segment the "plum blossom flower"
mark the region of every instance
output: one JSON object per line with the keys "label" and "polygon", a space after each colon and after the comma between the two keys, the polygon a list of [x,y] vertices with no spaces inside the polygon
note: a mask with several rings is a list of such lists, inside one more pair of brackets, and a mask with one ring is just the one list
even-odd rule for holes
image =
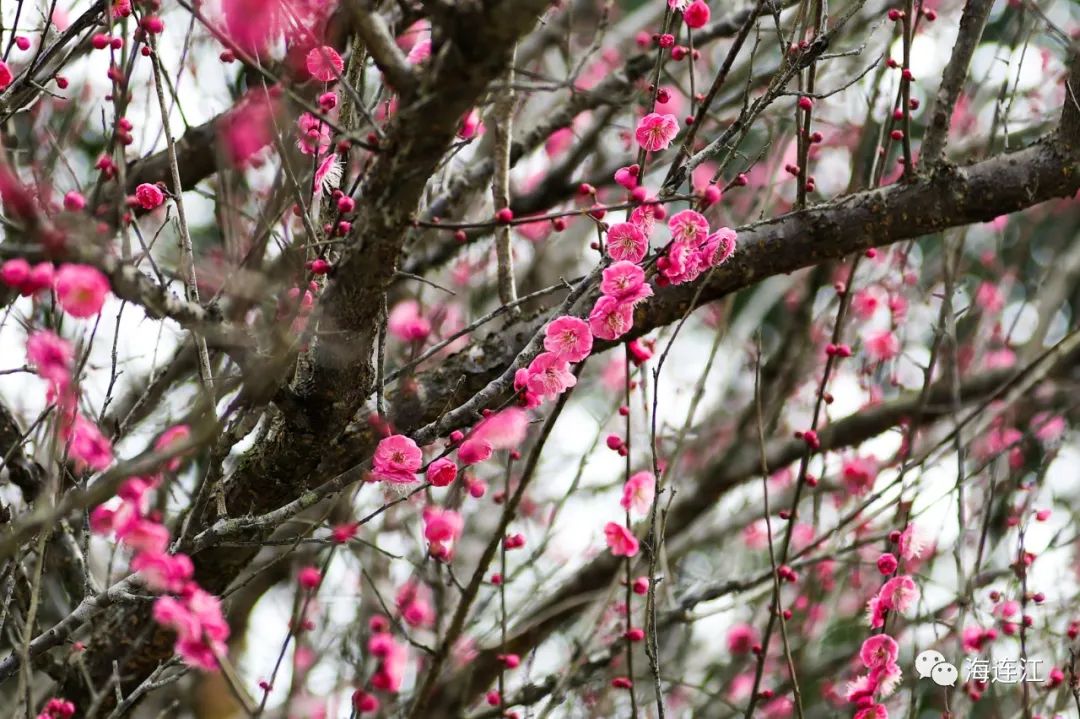
{"label": "plum blossom flower", "polygon": [[489,460],[494,451],[494,447],[482,438],[467,438],[458,449],[458,458],[462,464],[467,466],[476,464]]}
{"label": "plum blossom flower", "polygon": [[424,509],[424,535],[430,544],[430,552],[432,556],[448,560],[452,556],[453,545],[461,536],[464,525],[464,521],[460,514],[454,510],[435,507],[429,507]]}
{"label": "plum blossom flower", "polygon": [[617,184],[628,190],[633,190],[638,186],[639,182],[638,176],[641,169],[636,165],[628,167],[622,167],[614,173],[614,179]]}
{"label": "plum blossom flower", "polygon": [[965,628],[962,633],[962,644],[963,648],[966,653],[981,653],[988,642],[997,638],[997,632],[994,628],[986,629],[973,625]]}
{"label": "plum blossom flower", "polygon": [[632,532],[623,525],[613,522],[608,522],[604,528],[605,539],[610,550],[613,556],[633,557],[638,553],[639,547],[639,542]]}
{"label": "plum blossom flower", "polygon": [[458,454],[460,461],[467,465],[475,464],[487,460],[496,449],[508,449],[519,445],[526,433],[528,420],[524,410],[518,407],[510,407],[487,417],[479,423],[461,445]]}
{"label": "plum blossom flower", "polygon": [[344,63],[337,51],[332,47],[325,45],[311,48],[306,57],[305,62],[308,72],[316,79],[323,82],[332,82],[340,77],[344,69]]}
{"label": "plum blossom flower", "polygon": [[[645,204],[634,208],[631,212],[630,217],[630,223],[639,228],[646,239],[646,250],[647,248],[647,239],[652,233],[657,217],[657,211],[661,206],[653,204]],[[628,257],[620,259],[633,259]]]}
{"label": "plum blossom flower", "polygon": [[39,330],[29,335],[26,348],[28,363],[36,369],[38,375],[49,382],[57,390],[67,387],[71,380],[71,370],[73,358],[73,350],[70,343],[48,330]]}
{"label": "plum blossom flower", "polygon": [[338,156],[333,153],[328,153],[319,164],[314,174],[314,184],[327,194],[332,193],[340,185],[343,172],[343,164]]}
{"label": "plum blossom flower", "polygon": [[477,109],[473,108],[463,117],[461,126],[458,132],[458,137],[462,139],[469,140],[478,137],[484,133],[485,127],[480,115]]}
{"label": "plum blossom flower", "polygon": [[1041,441],[1045,443],[1053,443],[1060,439],[1064,435],[1068,425],[1062,416],[1043,411],[1035,414],[1032,418],[1031,425],[1034,429],[1035,436]]}
{"label": "plum blossom flower", "polygon": [[0,267],[0,281],[9,286],[18,289],[25,283],[29,276],[30,272],[30,265],[24,258],[13,258],[4,262]]}
{"label": "plum blossom flower", "polygon": [[425,475],[428,482],[435,486],[444,487],[452,483],[456,477],[458,472],[457,465],[449,458],[443,457],[432,462],[428,467]]}
{"label": "plum blossom flower", "polygon": [[432,542],[451,542],[460,537],[463,529],[463,520],[460,514],[453,510],[436,507],[427,507],[424,512],[424,537]]}
{"label": "plum blossom flower", "polygon": [[112,463],[113,457],[111,442],[102,434],[97,425],[80,415],[76,415],[71,425],[64,434],[68,444],[68,452],[70,457],[75,463],[77,467],[100,471],[105,469]]}
{"label": "plum blossom flower", "polygon": [[641,267],[632,262],[626,261],[619,261],[604,269],[602,273],[601,292],[605,295],[613,297],[621,303],[628,303],[632,305],[653,295],[652,287],[645,282],[645,275]]}
{"label": "plum blossom flower", "polygon": [[884,305],[886,299],[884,290],[878,285],[872,285],[864,289],[858,291],[853,295],[851,306],[855,314],[862,320],[868,320],[873,316],[879,307]]}
{"label": "plum blossom flower", "polygon": [[888,611],[906,612],[919,598],[919,589],[909,575],[900,575],[885,582],[877,594],[868,603],[867,607],[871,629],[883,626],[885,617]]}
{"label": "plum blossom flower", "polygon": [[589,316],[589,324],[594,336],[606,340],[616,340],[630,330],[633,324],[633,304],[621,302],[614,297],[605,295],[599,298]]}
{"label": "plum blossom flower", "polygon": [[53,697],[49,699],[45,705],[42,712],[37,716],[37,719],[71,719],[76,711],[74,703],[65,699]]}
{"label": "plum blossom flower", "polygon": [[736,232],[730,228],[725,227],[719,229],[707,237],[702,247],[702,251],[709,264],[714,267],[719,266],[728,260],[734,253],[736,248],[737,236]]}
{"label": "plum blossom flower", "polygon": [[374,478],[394,483],[409,483],[415,481],[415,474],[420,468],[422,464],[422,452],[411,438],[399,434],[387,437],[381,440],[376,449],[372,465],[372,474]]}
{"label": "plum blossom flower", "polygon": [[[185,424],[180,424],[169,428],[154,442],[154,450],[160,452],[167,451],[173,444],[187,440],[191,434],[190,427]],[[181,463],[180,457],[174,457],[166,463],[167,469],[171,471],[177,470]]]}
{"label": "plum blossom flower", "polygon": [[668,226],[671,233],[672,241],[694,244],[698,244],[707,238],[710,230],[708,222],[701,213],[691,210],[684,210],[672,216],[668,222]]}
{"label": "plum blossom flower", "polygon": [[372,636],[369,642],[369,652],[380,659],[379,667],[371,680],[372,686],[382,691],[393,692],[399,691],[404,679],[404,674],[408,660],[408,652],[407,647],[399,643],[388,633],[383,632]]}
{"label": "plum blossom flower", "polygon": [[230,40],[246,53],[256,54],[265,49],[273,35],[279,31],[281,22],[281,0],[223,0],[222,7],[225,22],[224,30]]}
{"label": "plum blossom flower", "polygon": [[403,618],[409,625],[414,627],[429,626],[434,622],[435,615],[430,602],[430,590],[424,585],[411,580],[401,586],[395,597],[395,603]]}
{"label": "plum blossom flower", "polygon": [[656,478],[651,471],[640,471],[630,476],[624,485],[620,505],[627,511],[640,516],[646,515],[651,508],[655,495]]}
{"label": "plum blossom flower", "polygon": [[886,634],[879,634],[867,638],[863,643],[860,649],[860,658],[866,668],[871,669],[881,669],[896,662],[899,648],[895,640]]}
{"label": "plum blossom flower", "polygon": [[635,263],[640,262],[644,257],[648,248],[648,240],[645,233],[639,225],[631,222],[613,224],[608,231],[607,238],[607,252],[615,261],[627,261]]}
{"label": "plum blossom flower", "polygon": [[127,546],[142,553],[157,554],[162,554],[166,552],[170,539],[168,529],[159,523],[145,518],[133,518],[125,524],[116,528],[116,536]]}
{"label": "plum blossom flower", "polygon": [[387,328],[392,335],[405,342],[423,341],[430,335],[432,328],[430,321],[422,315],[419,304],[416,300],[406,299],[396,304],[389,314],[387,322]]}
{"label": "plum blossom flower", "polygon": [[977,288],[975,294],[975,304],[982,312],[993,315],[999,312],[1004,308],[1005,300],[1001,289],[993,283],[984,281]]}
{"label": "plum blossom flower", "polygon": [[110,288],[108,278],[95,268],[87,265],[73,264],[65,264],[60,267],[55,276],[55,288],[58,300],[62,308],[73,317],[84,318],[96,315],[100,312]]}
{"label": "plum blossom flower", "polygon": [[177,634],[175,650],[187,664],[210,671],[218,667],[217,656],[226,654],[225,642],[229,635],[229,627],[222,614],[220,600],[189,582],[181,597],[163,596],[154,601],[153,616],[158,623],[171,629]]}
{"label": "plum blossom flower", "polygon": [[297,575],[298,584],[305,589],[312,590],[318,588],[322,581],[322,575],[318,568],[313,566],[308,566],[300,569]]}
{"label": "plum blossom flower", "polygon": [[308,155],[323,155],[331,145],[331,134],[330,127],[318,117],[308,112],[304,112],[298,120],[298,136],[297,145],[301,152]]}
{"label": "plum blossom flower", "polygon": [[686,8],[683,12],[683,18],[689,28],[694,29],[699,29],[705,26],[709,21],[711,12],[708,5],[702,0],[693,0]]}
{"label": "plum blossom flower", "polygon": [[925,533],[916,525],[912,523],[906,526],[900,535],[898,542],[899,550],[902,557],[908,562],[920,558],[927,547],[928,541]]}
{"label": "plum blossom flower", "polygon": [[545,398],[529,389],[530,374],[528,368],[520,368],[515,372],[514,383],[514,388],[520,398],[522,406],[526,408],[533,408],[539,406]]}
{"label": "plum blossom flower", "polygon": [[732,626],[729,630],[727,636],[727,643],[728,651],[733,655],[748,654],[759,641],[759,636],[757,631],[751,624],[741,623]]}
{"label": "plum blossom flower", "polygon": [[560,316],[553,321],[546,327],[544,345],[545,349],[555,354],[557,358],[572,362],[578,362],[586,358],[592,350],[593,338],[588,324],[582,319],[571,316]]}
{"label": "plum blossom flower", "polygon": [[673,242],[668,249],[668,253],[658,261],[658,267],[665,278],[672,284],[680,284],[696,280],[707,267],[701,253],[689,242]]}
{"label": "plum blossom flower", "polygon": [[179,593],[192,578],[194,570],[192,562],[186,554],[171,554],[148,551],[137,554],[131,562],[131,569],[139,573],[150,588],[158,592],[168,592]]}
{"label": "plum blossom flower", "polygon": [[865,345],[868,353],[872,360],[880,362],[889,360],[897,356],[900,350],[900,344],[898,339],[891,330],[886,329],[872,334],[867,337],[865,341]]}
{"label": "plum blossom flower", "polygon": [[225,153],[233,165],[242,168],[252,164],[254,156],[272,143],[274,135],[274,125],[273,118],[277,111],[277,101],[265,91],[252,90],[218,122],[218,134],[221,138]]}
{"label": "plum blossom flower", "polygon": [[54,275],[53,265],[48,262],[39,263],[33,267],[25,260],[21,258],[14,258],[5,262],[0,267],[0,281],[9,286],[19,291],[21,296],[31,296],[53,285]]}
{"label": "plum blossom flower", "polygon": [[878,473],[878,464],[875,458],[871,457],[853,456],[845,459],[841,468],[841,474],[848,493],[857,496],[862,496],[872,489]]}
{"label": "plum blossom flower", "polygon": [[473,436],[478,436],[489,442],[496,449],[508,449],[518,446],[524,440],[528,425],[528,417],[525,411],[518,407],[508,407],[483,419],[473,431]]}
{"label": "plum blossom flower", "polygon": [[567,361],[560,358],[552,352],[543,352],[533,359],[528,368],[527,389],[542,399],[553,399],[569,388],[576,385],[577,379],[570,370]]}
{"label": "plum blossom flower", "polygon": [[153,210],[162,205],[165,199],[164,192],[156,185],[148,183],[141,183],[136,187],[135,194],[135,200],[140,207],[145,210]]}
{"label": "plum blossom flower", "polygon": [[669,147],[679,131],[679,123],[675,116],[670,114],[651,113],[642,118],[635,131],[635,137],[640,147],[649,152],[661,151]]}
{"label": "plum blossom flower", "polygon": [[2,91],[8,87],[13,81],[13,74],[6,62],[0,61],[0,91]]}
{"label": "plum blossom flower", "polygon": [[627,343],[627,349],[630,353],[631,357],[631,361],[637,365],[641,365],[651,359],[654,353],[655,345],[655,340],[647,340],[643,341],[641,338],[637,338]]}

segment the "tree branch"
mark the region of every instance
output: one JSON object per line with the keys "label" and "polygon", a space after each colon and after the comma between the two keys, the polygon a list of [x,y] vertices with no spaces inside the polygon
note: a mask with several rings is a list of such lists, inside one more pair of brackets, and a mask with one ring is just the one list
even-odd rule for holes
{"label": "tree branch", "polygon": [[994,0],[968,0],[965,5],[959,26],[958,34],[948,63],[945,67],[930,116],[930,121],[921,147],[920,160],[927,168],[938,162],[944,154],[951,117],[968,72],[971,59],[980,40]]}

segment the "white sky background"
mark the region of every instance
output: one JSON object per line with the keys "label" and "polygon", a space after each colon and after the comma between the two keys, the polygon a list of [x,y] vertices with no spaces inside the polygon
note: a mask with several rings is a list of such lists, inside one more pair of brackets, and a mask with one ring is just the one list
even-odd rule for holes
{"label": "white sky background", "polygon": [[[583,473],[582,487],[610,485],[612,489],[567,504],[555,528],[547,559],[562,564],[558,576],[567,576],[590,555],[603,550],[602,524],[623,519],[618,500],[623,469],[622,459],[601,445]],[[570,487],[579,459],[593,441],[598,423],[611,412],[605,396],[575,396],[549,441],[534,498],[553,500]],[[683,331],[664,370],[661,424],[681,427],[712,340],[711,330],[694,320]],[[215,58],[221,47],[201,34],[191,51],[199,60],[185,70],[179,84],[185,117],[192,127],[219,114],[231,104],[224,73]],[[122,385],[169,356],[182,335],[174,324],[147,321],[135,307],[124,309],[117,348]],[[746,369],[756,325],[745,320],[732,328],[708,379],[698,418],[715,413],[729,394],[744,402],[752,390],[752,376]],[[254,693],[256,680],[268,677],[283,637],[292,603],[292,593],[280,588],[268,594],[254,612],[241,670]],[[975,54],[971,76],[994,94],[1005,78],[1017,83],[1018,96],[1045,83],[1037,50],[1031,47],[1018,74],[1020,52],[986,43]],[[953,486],[955,459],[947,456],[919,481],[942,490],[919,492],[915,509],[919,524],[938,529],[938,545],[951,547],[957,536]],[[913,54],[917,93],[925,108],[955,36],[955,14],[947,11],[916,40]],[[82,386],[95,417],[108,384],[118,302],[110,298],[102,315]],[[129,158],[162,148],[148,61],[136,62],[135,101],[129,117],[137,127]],[[97,52],[65,71],[73,93],[88,88],[77,108],[99,126],[102,106],[108,118],[112,106],[100,100],[107,91],[107,53]],[[353,617],[359,592],[354,565],[338,561],[323,589],[324,622],[345,629]],[[0,396],[28,423],[44,406],[45,385],[31,374],[0,374]],[[1051,506],[1055,498],[1075,498],[1080,455],[1069,445],[1055,461],[1034,506]],[[1058,552],[1058,561],[1037,561],[1031,582],[1048,594],[1050,605],[1075,592],[1068,552]],[[712,652],[731,620],[751,618],[722,599],[697,611],[717,613],[694,625],[694,636],[704,652]],[[15,320],[28,316],[29,300],[19,299],[0,331],[0,370],[23,365],[25,335]],[[814,169],[818,185],[825,194],[839,193],[847,184],[851,157],[845,148],[826,148]],[[824,117],[839,123],[862,122],[869,78],[825,103]],[[166,68],[176,68],[187,23],[186,13],[165,0],[167,30],[158,43]],[[857,411],[866,399],[850,372],[837,377],[830,387],[837,400],[830,410],[832,420]],[[713,518],[722,527],[742,510],[760,506],[760,485],[755,483],[723,499]],[[952,561],[937,561],[935,575],[922,584],[926,604],[935,608],[952,597]],[[140,451],[148,440],[171,423],[168,414],[159,412],[117,451],[124,457]],[[790,279],[778,276],[757,287],[752,312],[763,314],[782,298]],[[1060,511],[1045,523],[1031,524],[1026,545],[1038,553],[1068,518]],[[1005,313],[1008,321],[1018,316],[1014,337],[1021,341],[1032,329],[1032,309],[1015,292]],[[184,202],[193,228],[213,221],[212,203],[189,191]],[[930,327],[938,315],[937,301],[911,306],[908,332]],[[308,684],[316,696],[324,696],[334,687],[337,667],[319,667]],[[1065,0],[1039,4],[1057,25],[1071,28],[1075,15]],[[531,675],[537,678],[559,668],[563,656],[550,648],[539,653]],[[926,361],[916,348],[897,370],[907,387],[919,388],[922,377],[910,360]],[[888,433],[861,448],[884,459],[896,450],[899,435]],[[969,232],[971,249],[994,246],[996,230],[980,225]],[[86,342],[94,322],[65,319],[65,336]],[[975,137],[985,137],[991,123],[992,104],[982,102]],[[393,551],[416,551],[417,539],[408,544],[398,537],[379,537],[380,544]],[[1028,99],[1019,98],[1011,112],[1019,128],[1033,111]],[[67,156],[82,181],[90,175],[84,155]],[[587,374],[594,384],[610,356],[595,357]],[[271,702],[279,701],[289,683],[288,658]],[[889,28],[879,28],[865,57],[875,57]],[[62,170],[53,178],[60,193],[76,185]],[[639,412],[634,444],[644,448],[648,437]],[[5,27],[12,23],[15,2],[0,2]],[[181,136],[184,126],[178,110],[170,118],[174,135]],[[162,218],[158,213],[141,221],[151,234]],[[521,164],[518,181],[537,169],[536,161]],[[1063,335],[1068,320],[1059,317],[1050,341]],[[171,409],[179,415],[188,397],[179,392]],[[91,3],[81,2],[66,6],[72,18]],[[647,468],[647,456],[635,449],[635,468]],[[847,80],[825,72],[820,86]],[[1042,111],[1057,113],[1056,97],[1042,104]],[[542,536],[531,527],[526,552]],[[9,501],[19,496],[11,487],[0,489]],[[528,242],[518,239],[518,250],[527,258]],[[868,326],[884,326],[888,319],[882,314]],[[172,245],[168,229],[158,245]],[[746,561],[736,560],[744,573],[753,569]],[[955,300],[959,308],[970,300],[964,294]],[[718,43],[710,52],[726,50],[726,43]],[[790,425],[804,421],[795,411]],[[903,649],[914,654],[908,636]],[[878,483],[892,478],[886,471]]]}

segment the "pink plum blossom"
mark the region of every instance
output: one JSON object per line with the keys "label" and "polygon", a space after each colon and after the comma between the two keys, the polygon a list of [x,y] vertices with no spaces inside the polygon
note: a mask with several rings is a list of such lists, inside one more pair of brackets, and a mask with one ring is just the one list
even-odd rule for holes
{"label": "pink plum blossom", "polygon": [[301,152],[308,155],[321,155],[329,149],[331,142],[331,134],[330,127],[318,117],[306,111],[300,117],[297,123],[298,129],[298,136],[297,145]]}
{"label": "pink plum blossom", "polygon": [[169,554],[150,551],[140,553],[134,557],[131,563],[131,569],[140,573],[147,585],[155,591],[179,593],[192,578],[194,570],[193,565],[189,557],[184,554]]}
{"label": "pink plum blossom", "polygon": [[428,466],[425,476],[428,482],[435,486],[443,487],[447,486],[453,482],[457,475],[458,471],[457,465],[451,459],[443,457],[434,461]]}
{"label": "pink plum blossom", "polygon": [[97,269],[88,265],[74,264],[65,264],[60,267],[55,276],[55,288],[60,306],[73,317],[84,318],[96,315],[100,312],[110,288],[108,279]]}
{"label": "pink plum blossom", "polygon": [[344,69],[343,60],[334,48],[326,45],[322,45],[311,49],[306,56],[306,69],[315,79],[324,82],[333,82],[340,77]]}
{"label": "pink plum blossom", "polygon": [[77,415],[69,428],[64,433],[68,442],[68,454],[77,466],[98,471],[104,470],[113,462],[113,455],[111,442],[102,434],[97,425],[81,415]]}
{"label": "pink plum blossom", "polygon": [[387,329],[392,335],[405,342],[423,341],[430,335],[432,328],[430,321],[422,315],[419,303],[415,300],[407,299],[396,304],[390,312],[387,322]]}
{"label": "pink plum blossom", "polygon": [[654,473],[647,471],[640,471],[630,476],[624,485],[620,505],[627,511],[640,516],[646,515],[651,509],[655,494],[656,479]]}
{"label": "pink plum blossom", "polygon": [[644,257],[648,248],[648,238],[639,225],[628,222],[613,224],[607,232],[607,251],[611,258],[617,261],[627,261],[635,263],[640,262]]}
{"label": "pink plum blossom", "polygon": [[640,147],[649,152],[661,151],[669,147],[679,131],[679,123],[675,116],[668,114],[651,113],[642,118],[635,131],[635,137]]}
{"label": "pink plum blossom", "polygon": [[557,358],[572,362],[578,362],[586,358],[592,350],[593,338],[589,326],[585,321],[573,316],[561,316],[552,321],[546,328],[544,344],[545,349],[555,354]]}
{"label": "pink plum blossom", "polygon": [[376,449],[372,464],[372,474],[374,478],[394,483],[410,483],[416,480],[415,474],[420,468],[422,464],[422,452],[412,439],[403,435],[392,435],[381,440]]}
{"label": "pink plum blossom", "polygon": [[709,234],[710,230],[708,222],[700,213],[692,210],[684,210],[672,216],[668,222],[669,228],[673,242],[695,245],[705,240]]}
{"label": "pink plum blossom", "polygon": [[73,358],[73,350],[70,343],[48,330],[40,330],[30,334],[26,348],[28,363],[35,368],[39,376],[48,381],[58,390],[65,388],[70,384]]}
{"label": "pink plum blossom", "polygon": [[606,340],[615,340],[628,332],[633,324],[633,304],[621,302],[614,297],[604,295],[599,298],[589,316],[589,324],[594,336]]}
{"label": "pink plum blossom", "polygon": [[528,368],[527,388],[537,396],[548,399],[553,399],[569,388],[576,385],[577,379],[570,370],[567,361],[558,357],[554,352],[543,352],[533,359]]}
{"label": "pink plum blossom", "polygon": [[139,184],[135,191],[135,197],[136,201],[141,208],[145,210],[153,210],[160,206],[164,203],[165,197],[164,193],[157,185],[146,183]]}
{"label": "pink plum blossom", "polygon": [[604,269],[602,273],[601,292],[616,299],[621,303],[628,303],[632,305],[653,295],[652,288],[645,281],[645,275],[640,266],[628,261],[618,261]]}
{"label": "pink plum blossom", "polygon": [[612,555],[617,557],[621,556],[632,557],[638,553],[639,547],[639,542],[632,532],[623,525],[613,522],[608,522],[604,528],[605,539]]}

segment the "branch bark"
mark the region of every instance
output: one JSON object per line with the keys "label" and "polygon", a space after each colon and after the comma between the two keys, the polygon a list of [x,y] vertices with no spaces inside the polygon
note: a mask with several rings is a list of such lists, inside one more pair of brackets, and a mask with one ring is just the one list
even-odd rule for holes
{"label": "branch bark", "polygon": [[920,161],[929,167],[937,163],[943,156],[948,137],[948,131],[952,114],[967,75],[971,59],[980,40],[994,0],[968,0],[965,5],[959,26],[958,34],[948,63],[944,69],[942,79],[936,94],[933,108],[930,114],[930,122],[922,143]]}

